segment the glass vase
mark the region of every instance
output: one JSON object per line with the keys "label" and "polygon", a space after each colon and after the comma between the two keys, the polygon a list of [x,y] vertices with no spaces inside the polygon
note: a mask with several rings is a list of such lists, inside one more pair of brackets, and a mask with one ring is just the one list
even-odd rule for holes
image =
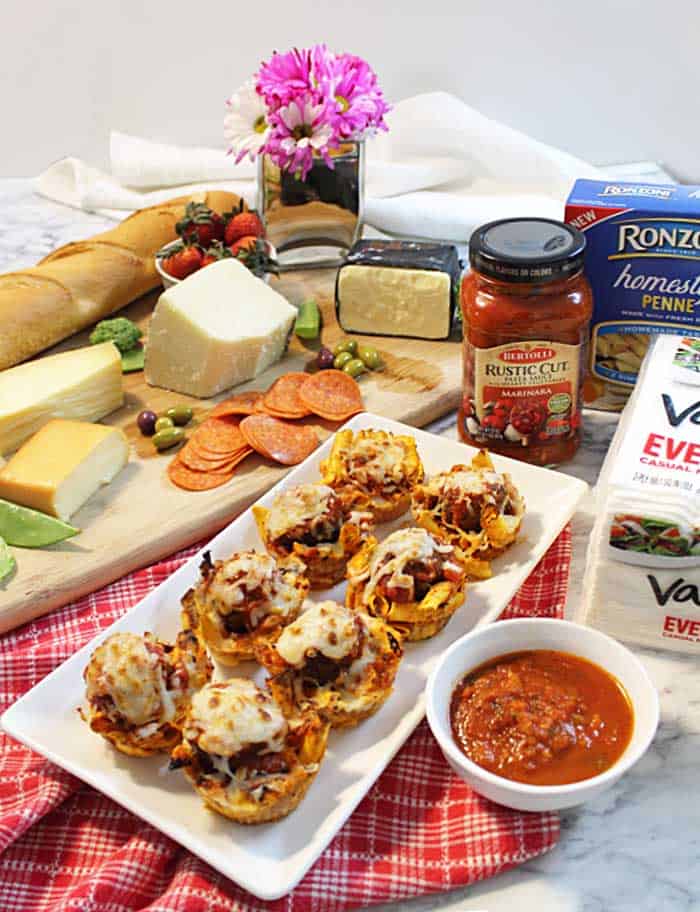
{"label": "glass vase", "polygon": [[361,234],[364,197],[364,143],[359,141],[345,144],[331,155],[335,166],[331,169],[322,158],[316,158],[306,177],[302,180],[278,167],[268,156],[260,156],[258,169],[258,210],[265,224],[268,238],[277,250],[277,258],[281,270],[340,265],[346,253]]}

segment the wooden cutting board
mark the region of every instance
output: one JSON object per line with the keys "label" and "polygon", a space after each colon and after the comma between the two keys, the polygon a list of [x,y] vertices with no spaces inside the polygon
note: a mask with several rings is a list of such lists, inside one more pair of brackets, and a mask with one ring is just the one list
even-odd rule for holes
{"label": "wooden cutting board", "polygon": [[[63,605],[130,572],[215,533],[272,486],[287,471],[256,456],[247,457],[230,483],[208,492],[186,492],[170,484],[165,470],[174,453],[157,454],[149,440],[138,433],[135,416],[146,407],[159,413],[171,406],[185,402],[193,407],[196,420],[204,416],[214,403],[147,386],[142,372],[125,375],[126,404],[103,421],[123,427],[131,443],[130,462],[113,483],[101,489],[71,520],[82,530],[79,536],[42,550],[14,549],[18,570],[0,585],[0,633]],[[356,336],[379,349],[385,366],[381,372],[365,374],[360,383],[366,410],[421,427],[458,406],[461,384],[461,348],[458,339],[439,342],[406,339]],[[285,274],[272,284],[295,305],[312,296],[320,303],[324,319],[322,342],[332,348],[344,336],[334,317],[333,296],[335,270],[311,270]],[[319,348],[319,341],[303,344],[294,336],[285,358],[261,376],[235,390],[266,389],[277,376],[291,370],[303,370]],[[146,328],[157,296],[156,292],[132,304],[123,313]],[[80,333],[52,351],[87,345],[87,333]],[[307,419],[325,439],[337,426],[317,419]]]}

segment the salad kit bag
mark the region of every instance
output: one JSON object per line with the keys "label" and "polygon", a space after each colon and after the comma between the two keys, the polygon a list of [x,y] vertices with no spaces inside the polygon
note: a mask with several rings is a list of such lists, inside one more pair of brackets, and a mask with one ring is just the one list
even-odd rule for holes
{"label": "salad kit bag", "polygon": [[677,334],[656,337],[642,365],[637,386],[626,407],[602,469],[597,491],[596,519],[589,545],[581,621],[621,639],[644,645],[700,654],[700,339]]}

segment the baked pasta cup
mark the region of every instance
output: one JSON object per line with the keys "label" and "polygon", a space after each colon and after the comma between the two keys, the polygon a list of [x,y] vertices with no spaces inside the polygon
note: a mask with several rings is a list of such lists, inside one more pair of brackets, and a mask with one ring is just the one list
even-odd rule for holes
{"label": "baked pasta cup", "polygon": [[456,465],[446,472],[439,473],[414,488],[412,499],[412,511],[417,525],[452,544],[462,553],[468,576],[481,580],[491,576],[490,560],[500,555],[516,540],[525,511],[524,502],[508,474],[496,472],[490,457],[483,449],[473,459],[470,465]]}
{"label": "baked pasta cup", "polygon": [[367,611],[371,616],[381,617],[410,641],[422,640],[434,636],[444,627],[465,598],[466,574],[458,553],[451,545],[439,541],[421,527],[397,530],[380,543],[371,536],[348,564],[348,581],[346,604],[357,611]]}
{"label": "baked pasta cup", "polygon": [[193,629],[218,661],[227,666],[234,666],[240,662],[254,659],[256,647],[265,643],[275,642],[285,625],[297,618],[309,589],[304,563],[294,557],[278,562],[270,555],[253,551],[236,552],[229,559],[212,562],[210,552],[205,552],[200,568],[201,581],[186,593],[182,600],[182,619],[184,627]]}
{"label": "baked pasta cup", "polygon": [[348,560],[361,546],[363,538],[373,529],[370,514],[345,505],[332,489],[326,485],[309,483],[288,489],[277,496],[269,509],[257,506],[252,508],[261,538],[268,552],[281,561],[294,555],[306,565],[306,574],[312,589],[330,588],[344,579]]}
{"label": "baked pasta cup", "polygon": [[329,725],[310,709],[286,713],[269,691],[261,689],[250,679],[232,678],[227,681],[207,685],[194,697],[183,728],[183,740],[171,754],[171,768],[181,768],[207,806],[217,812],[241,824],[254,824],[274,821],[287,815],[298,806],[314,778],[326,749]]}
{"label": "baked pasta cup", "polygon": [[174,645],[161,641],[150,633],[139,635],[128,632],[112,634],[95,649],[85,669],[86,695],[80,714],[93,730],[109,741],[122,753],[132,756],[147,756],[172,749],[180,740],[180,729],[194,693],[211,678],[212,664],[205,650],[191,631],[181,631]]}
{"label": "baked pasta cup", "polygon": [[355,435],[351,429],[338,431],[327,459],[321,462],[320,469],[323,483],[333,488],[339,495],[345,504],[371,513],[376,523],[389,522],[401,516],[409,509],[412,487],[423,479],[424,471],[413,437],[394,434],[380,430],[361,430]]}
{"label": "baked pasta cup", "polygon": [[258,652],[258,659],[271,675],[268,685],[280,705],[288,707],[310,705],[334,727],[352,727],[378,710],[390,694],[403,652],[400,634],[380,619],[331,601],[324,601],[307,607],[295,622],[285,629],[275,645],[266,647]]}

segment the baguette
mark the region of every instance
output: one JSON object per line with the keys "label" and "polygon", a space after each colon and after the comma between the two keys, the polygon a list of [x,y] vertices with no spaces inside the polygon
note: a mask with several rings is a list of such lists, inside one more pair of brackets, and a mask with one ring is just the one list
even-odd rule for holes
{"label": "baguette", "polygon": [[186,204],[191,201],[203,202],[219,213],[232,209],[241,202],[237,195],[221,191],[211,191],[184,196],[135,212],[114,228],[83,241],[67,244],[45,257],[38,265],[0,276],[0,371],[13,366],[108,316],[159,285],[160,279],[155,268],[155,254],[163,245],[176,238],[175,224],[183,216]]}

